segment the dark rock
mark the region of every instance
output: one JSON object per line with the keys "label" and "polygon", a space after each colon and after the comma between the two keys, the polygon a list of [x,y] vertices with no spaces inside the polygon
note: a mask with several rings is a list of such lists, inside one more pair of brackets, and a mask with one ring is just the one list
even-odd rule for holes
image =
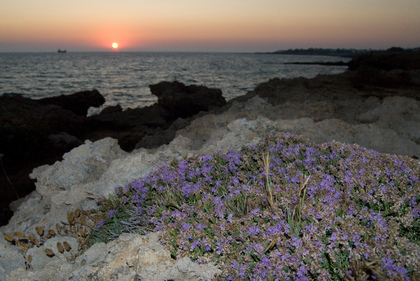
{"label": "dark rock", "polygon": [[[182,122],[175,122],[179,117],[188,118],[197,113],[226,103],[219,89],[209,89],[203,86],[187,86],[178,82],[163,82],[151,87],[153,93],[159,97],[159,103],[148,107],[123,110],[119,105],[106,108],[98,115],[86,117],[89,106],[101,106],[105,101],[103,97],[97,90],[81,92],[70,95],[34,100],[17,95],[6,95],[0,96],[0,153],[5,155],[1,160],[9,177],[0,176],[0,187],[11,187],[2,191],[1,207],[7,206],[12,200],[16,200],[17,196],[9,182],[9,178],[20,197],[24,196],[34,189],[34,185],[28,175],[35,167],[46,164],[52,164],[61,158],[63,154],[78,146],[87,139],[94,141],[108,137],[117,138],[121,148],[127,152],[139,147],[155,148],[168,143],[173,139],[177,130],[186,126],[191,122],[187,119],[182,119]],[[10,217],[10,211],[4,207],[1,214],[8,213],[5,217],[0,216],[1,224],[7,223],[6,217]]]}
{"label": "dark rock", "polygon": [[372,52],[368,54],[356,55],[348,64],[349,70],[354,71],[361,69],[366,67],[379,69],[387,71],[394,70],[394,69],[409,70],[420,69],[420,51],[386,51],[384,52]]}
{"label": "dark rock", "polygon": [[47,104],[45,105],[33,100],[17,95],[12,96],[8,95],[4,95],[0,97],[0,151],[4,156],[1,163],[5,172],[0,174],[0,185],[2,189],[0,220],[2,224],[6,222],[10,214],[6,206],[13,200],[26,195],[34,189],[33,181],[28,176],[34,167],[46,164],[51,164],[60,159],[63,154],[81,143],[78,141],[86,134],[87,124],[85,117],[77,116],[73,112],[64,109],[56,105]]}
{"label": "dark rock", "polygon": [[214,107],[219,107],[225,105],[226,101],[224,98],[220,89],[208,88],[204,86],[191,85],[187,86],[177,81],[172,82],[162,82],[149,86],[152,94],[158,97],[158,103],[164,113],[166,118],[173,120],[180,117],[183,118],[189,117],[201,111],[207,111]]}
{"label": "dark rock", "polygon": [[164,126],[168,123],[163,117],[160,107],[156,104],[142,108],[128,109],[122,111],[120,106],[110,107],[105,108],[100,114],[88,117],[89,122],[97,128],[120,129],[125,129],[137,127],[142,126],[151,127]]}
{"label": "dark rock", "polygon": [[109,106],[103,109],[100,113],[101,115],[105,115],[115,113],[121,113],[123,111],[121,106],[119,104],[115,106]]}
{"label": "dark rock", "polygon": [[0,140],[1,148],[6,157],[15,157],[36,158],[41,156],[50,151],[48,136],[63,132],[78,137],[82,137],[86,132],[86,121],[84,117],[78,116],[71,112],[55,105],[48,104],[44,105],[34,100],[17,95],[14,96],[4,95],[0,97]]}
{"label": "dark rock", "polygon": [[86,116],[89,108],[92,107],[98,107],[105,103],[104,97],[100,94],[98,90],[95,89],[91,91],[84,91],[78,92],[74,94],[68,95],[63,95],[54,97],[44,98],[37,101],[42,104],[47,105],[47,104],[60,106],[61,108],[66,109],[71,111],[75,114],[81,116]]}
{"label": "dark rock", "polygon": [[[141,141],[144,136],[155,134],[157,130],[166,129],[170,124],[162,116],[160,107],[156,104],[143,108],[127,109],[121,112],[119,106],[104,109],[100,114],[88,117],[88,121],[92,132],[85,137],[91,140],[98,140],[107,137],[112,137],[118,140],[120,147],[126,151],[130,151],[134,149],[137,143]],[[155,145],[160,145],[164,143],[155,143]]]}
{"label": "dark rock", "polygon": [[355,88],[362,89],[366,86],[373,86],[387,88],[395,88],[408,87],[412,85],[413,81],[411,73],[400,69],[396,69],[391,71],[387,71],[377,68],[367,66],[363,66],[358,69],[352,73],[350,81]]}
{"label": "dark rock", "polygon": [[[212,108],[221,106],[227,104],[220,89],[210,89],[204,86],[197,86],[193,85],[187,86],[182,83],[176,81],[174,82],[163,82],[150,86],[151,92],[158,97],[158,103],[144,108],[129,109],[122,111],[120,106],[109,107],[104,109],[100,114],[88,117],[89,123],[92,129],[92,133],[88,137],[90,140],[97,140],[109,136],[118,139],[120,147],[127,151],[142,147],[149,148],[155,148],[168,143],[172,140],[175,135],[175,126],[170,125],[179,118],[188,118],[202,111],[207,111]],[[189,125],[189,121],[185,120],[179,124]]]}
{"label": "dark rock", "polygon": [[191,123],[189,119],[178,118],[177,120],[172,123],[170,127],[164,130],[156,130],[153,134],[145,135],[141,140],[137,142],[135,148],[137,149],[141,148],[152,149],[161,146],[161,145],[170,143],[175,137],[177,131],[186,127]]}
{"label": "dark rock", "polygon": [[349,69],[353,73],[352,75],[351,82],[355,88],[362,89],[366,86],[372,86],[390,88],[410,87],[414,84],[417,84],[415,72],[420,69],[420,52],[411,50],[406,51],[400,48],[393,48],[382,52],[372,52],[367,54],[357,55],[348,63]]}
{"label": "dark rock", "polygon": [[61,132],[61,133],[49,135],[47,138],[50,144],[54,147],[65,151],[70,150],[75,147],[80,145],[84,143],[79,139],[74,136],[70,135],[69,134],[65,132]]}

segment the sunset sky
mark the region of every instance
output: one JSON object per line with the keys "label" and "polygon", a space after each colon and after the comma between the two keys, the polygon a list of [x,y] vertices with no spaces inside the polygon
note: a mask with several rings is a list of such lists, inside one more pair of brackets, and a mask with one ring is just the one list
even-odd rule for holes
{"label": "sunset sky", "polygon": [[282,49],[318,47],[327,48],[365,48],[384,49],[394,46],[400,46],[405,48],[420,47],[420,0],[227,0],[76,0],[68,1],[46,0],[0,0],[0,52],[43,51],[55,51],[60,48],[70,51],[112,51],[112,43],[117,42],[119,51],[186,51],[255,52],[273,51]]}

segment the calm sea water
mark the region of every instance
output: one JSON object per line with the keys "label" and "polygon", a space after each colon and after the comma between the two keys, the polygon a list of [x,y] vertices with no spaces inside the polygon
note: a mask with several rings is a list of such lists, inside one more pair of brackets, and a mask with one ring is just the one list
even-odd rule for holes
{"label": "calm sea water", "polygon": [[186,84],[195,84],[218,88],[222,90],[224,97],[228,100],[247,93],[260,83],[276,77],[283,78],[301,77],[311,78],[319,74],[333,74],[345,71],[347,67],[333,66],[307,65],[289,65],[283,63],[292,62],[338,61],[348,61],[348,59],[333,57],[279,55],[240,53],[68,53],[64,54],[56,53],[0,53],[0,94],[7,93],[17,93],[35,99],[64,94],[70,94],[84,90],[97,89],[107,99],[104,106],[120,104],[124,108],[131,108],[147,106],[157,101],[157,97],[150,94],[149,85],[164,81],[170,81],[177,80]]}

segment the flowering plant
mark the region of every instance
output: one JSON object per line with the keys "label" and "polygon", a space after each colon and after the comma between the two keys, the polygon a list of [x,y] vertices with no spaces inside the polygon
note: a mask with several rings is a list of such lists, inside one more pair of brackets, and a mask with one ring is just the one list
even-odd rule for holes
{"label": "flowering plant", "polygon": [[[383,154],[354,145],[344,145],[336,142],[317,144],[286,133],[267,138],[258,145],[243,147],[238,153],[232,150],[173,162],[159,166],[156,171],[123,187],[116,187],[116,196],[112,198],[122,203],[118,206],[136,207],[136,215],[143,218],[143,226],[155,230],[162,230],[162,241],[170,250],[173,258],[188,256],[198,263],[215,262],[224,271],[216,278],[222,280],[342,280],[364,280],[368,278],[406,280],[419,278],[420,236],[420,161],[406,157]],[[104,215],[108,212],[109,219],[116,218],[122,209],[114,208],[110,214],[110,208],[103,208]]]}

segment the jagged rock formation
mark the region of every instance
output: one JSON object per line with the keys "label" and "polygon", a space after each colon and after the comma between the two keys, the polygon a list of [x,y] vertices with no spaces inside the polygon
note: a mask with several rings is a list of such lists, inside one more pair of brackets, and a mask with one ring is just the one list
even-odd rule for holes
{"label": "jagged rock formation", "polygon": [[194,85],[187,86],[179,82],[175,81],[173,82],[161,82],[154,85],[150,85],[150,89],[152,94],[158,97],[158,104],[163,110],[167,112],[166,117],[171,119],[182,118],[186,118],[194,115],[202,111],[207,111],[212,108],[222,106],[226,104],[225,100],[220,89],[208,89],[207,87]]}
{"label": "jagged rock formation", "polygon": [[[63,154],[80,145],[87,139],[94,141],[108,137],[118,139],[119,144],[124,151],[132,151],[138,143],[142,147],[150,148],[169,143],[173,138],[177,130],[187,125],[188,121],[175,121],[180,117],[187,118],[201,111],[224,105],[226,102],[219,89],[213,89],[202,86],[189,86],[176,82],[163,82],[156,85],[151,85],[152,92],[159,97],[158,103],[148,107],[123,110],[120,106],[116,106],[104,109],[99,115],[86,117],[87,111],[90,106],[100,106],[105,101],[101,94],[96,90],[81,92],[72,95],[33,100],[19,96],[4,95],[0,97],[0,153],[4,154],[3,163],[7,168],[7,172],[16,189],[17,193],[24,196],[34,189],[33,183],[27,176],[33,168],[45,164],[51,164],[60,159]],[[11,192],[3,195],[1,206],[7,206],[11,200],[16,200],[15,194]],[[1,184],[10,185],[1,176]]]}
{"label": "jagged rock formation", "polygon": [[95,89],[91,91],[84,91],[69,95],[64,95],[53,97],[45,98],[35,101],[44,105],[54,105],[58,106],[63,109],[68,110],[79,116],[86,116],[90,107],[99,107],[105,103],[104,97],[100,94],[98,90]]}

